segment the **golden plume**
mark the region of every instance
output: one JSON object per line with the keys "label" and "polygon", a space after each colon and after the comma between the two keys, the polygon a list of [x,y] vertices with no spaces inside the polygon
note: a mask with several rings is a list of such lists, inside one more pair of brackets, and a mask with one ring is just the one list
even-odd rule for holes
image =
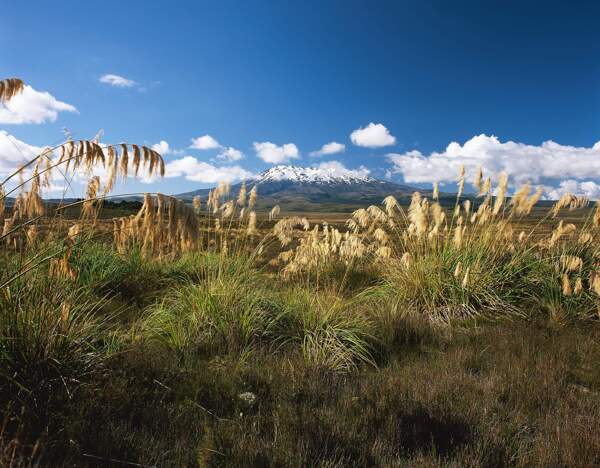
{"label": "golden plume", "polygon": [[24,84],[22,80],[18,78],[8,78],[0,81],[0,101],[8,101],[18,94],[22,92],[24,88]]}
{"label": "golden plume", "polygon": [[482,187],[483,170],[481,166],[480,165],[476,173],[475,178],[473,183],[474,187],[481,191]]}
{"label": "golden plume", "polygon": [[138,146],[134,144],[132,145],[133,153],[133,158],[132,165],[135,177],[137,177],[139,172],[139,168],[141,159],[141,152],[139,146]]}
{"label": "golden plume", "polygon": [[243,207],[245,206],[246,202],[246,193],[247,193],[245,180],[243,180],[239,190],[237,202],[238,206]]}
{"label": "golden plume", "polygon": [[276,219],[280,212],[280,207],[279,205],[275,205],[271,210],[269,214],[269,221],[272,221]]}
{"label": "golden plume", "polygon": [[257,187],[258,186],[254,185],[250,192],[249,197],[248,204],[248,208],[252,210],[255,207],[257,198]]}
{"label": "golden plume", "polygon": [[492,212],[494,216],[498,214],[502,208],[505,199],[508,182],[508,178],[505,172],[500,175],[498,190],[494,204]]}

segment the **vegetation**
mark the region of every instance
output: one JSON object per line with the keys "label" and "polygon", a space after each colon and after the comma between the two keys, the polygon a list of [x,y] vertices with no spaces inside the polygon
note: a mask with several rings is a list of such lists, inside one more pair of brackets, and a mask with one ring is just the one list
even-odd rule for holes
{"label": "vegetation", "polygon": [[[455,207],[441,207],[435,187],[430,200],[415,192],[408,208],[387,196],[382,205],[356,210],[344,225],[315,224],[300,216],[281,217],[277,206],[265,215],[256,213],[257,187],[231,194],[227,184],[220,184],[204,202],[197,197],[191,206],[163,194],[146,194],[137,214],[118,208],[119,217],[107,220],[105,202],[116,177],[132,174],[161,175],[163,158],[148,148],[128,144],[104,145],[97,141],[67,142],[44,152],[3,181],[0,208],[3,223],[0,277],[0,461],[3,465],[157,466],[591,466],[600,461],[600,436],[592,429],[600,420],[600,250],[600,209],[588,207],[589,201],[565,194],[543,217],[531,216],[540,194],[526,185],[507,198],[508,180],[502,177],[493,193],[492,180],[477,176],[478,197],[464,197],[465,173],[460,173]],[[91,176],[86,198],[67,204],[47,204],[40,193],[52,175],[83,173],[98,165],[106,167],[106,180]],[[23,82],[5,80],[0,88],[0,99],[10,99]],[[564,218],[565,210],[582,215],[575,224]],[[10,193],[19,193],[12,205],[7,207]]]}

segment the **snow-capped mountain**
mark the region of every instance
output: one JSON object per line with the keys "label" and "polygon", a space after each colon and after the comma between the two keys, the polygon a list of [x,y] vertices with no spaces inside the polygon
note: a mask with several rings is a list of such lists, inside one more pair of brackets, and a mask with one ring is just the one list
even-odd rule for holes
{"label": "snow-capped mountain", "polygon": [[318,167],[303,167],[288,165],[278,165],[260,174],[255,179],[257,183],[263,183],[271,181],[290,181],[300,183],[333,184],[342,184],[365,183],[375,182],[377,180],[368,176],[368,171],[363,168],[356,170],[350,170],[334,165],[322,165]]}
{"label": "snow-capped mountain", "polygon": [[[257,175],[254,179],[246,181],[248,189],[255,185],[258,192],[258,208],[269,208],[278,203],[284,210],[293,210],[348,211],[357,207],[380,203],[388,195],[399,197],[409,197],[415,189],[411,187],[369,177],[367,169],[349,170],[340,165],[332,164],[322,164],[317,167],[303,167],[288,165],[275,166]],[[208,196],[208,188],[176,195],[183,199],[189,200],[198,195],[204,197]],[[231,196],[236,196],[239,191],[241,184],[231,186]]]}

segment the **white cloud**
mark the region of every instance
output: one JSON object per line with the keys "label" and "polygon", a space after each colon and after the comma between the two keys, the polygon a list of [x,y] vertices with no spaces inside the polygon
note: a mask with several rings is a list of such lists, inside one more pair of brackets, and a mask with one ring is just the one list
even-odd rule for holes
{"label": "white cloud", "polygon": [[366,127],[357,129],[351,133],[350,138],[353,144],[357,146],[373,148],[394,145],[396,141],[396,138],[390,134],[389,130],[382,124],[375,124],[371,122]]}
{"label": "white cloud", "polygon": [[186,156],[168,163],[165,169],[165,177],[185,177],[187,180],[204,183],[216,183],[220,181],[232,182],[253,177],[252,173],[244,169],[238,165],[230,166],[215,166],[209,163],[203,162],[192,156]]}
{"label": "white cloud", "polygon": [[364,166],[361,166],[357,169],[349,169],[340,161],[333,160],[331,161],[323,162],[318,165],[317,168],[321,173],[336,177],[348,176],[364,178],[370,174],[370,170]]}
{"label": "white cloud", "polygon": [[223,149],[219,155],[217,155],[217,159],[223,160],[229,162],[238,161],[244,158],[244,154],[239,150],[232,147],[223,148]]}
{"label": "white cloud", "polygon": [[416,150],[401,154],[393,153],[387,155],[388,159],[393,165],[393,171],[403,175],[405,181],[415,183],[455,181],[461,164],[465,165],[467,173],[474,174],[480,166],[490,175],[497,175],[503,171],[520,183],[526,181],[539,182],[545,179],[563,180],[568,178],[585,179],[600,177],[600,141],[590,148],[561,145],[552,141],[547,141],[538,146],[509,141],[504,143],[494,136],[487,136],[483,134],[470,139],[462,146],[456,142],[450,143],[444,152],[434,152],[427,156]]}
{"label": "white cloud", "polygon": [[[26,143],[9,134],[5,130],[0,130],[0,177],[5,177],[11,174],[15,171],[22,165],[30,161],[41,153],[45,147],[40,147]],[[50,181],[50,187],[43,187],[44,194],[65,191],[66,187],[64,175],[59,171],[53,171]],[[84,173],[83,168],[80,174],[75,174],[73,181],[78,184],[85,183],[89,175]],[[19,177],[13,177],[7,184],[7,191],[12,189],[19,184]],[[26,179],[31,176],[32,166],[25,169],[23,178]],[[56,161],[57,154],[52,154],[51,157]],[[26,183],[27,188],[30,183]],[[15,196],[14,192],[11,196]]]}
{"label": "white cloud", "polygon": [[129,88],[134,87],[137,83],[130,79],[114,74],[106,74],[99,78],[99,82],[106,84],[117,87],[125,88]]}
{"label": "white cloud", "polygon": [[254,148],[258,157],[265,162],[272,164],[280,164],[288,161],[292,159],[299,159],[299,151],[296,145],[292,143],[288,143],[278,147],[276,144],[269,142],[254,142]]}
{"label": "white cloud", "polygon": [[27,144],[4,131],[5,130],[0,130],[0,175],[6,176],[18,168],[22,164],[27,162],[40,154],[43,148]]}
{"label": "white cloud", "polygon": [[0,103],[0,123],[5,124],[40,124],[49,121],[54,122],[57,118],[59,112],[78,112],[74,106],[58,100],[48,92],[41,92],[36,90],[27,84],[21,93],[13,97],[10,101]]}
{"label": "white cloud", "polygon": [[600,185],[592,181],[587,181],[581,182],[571,179],[561,181],[558,187],[544,186],[544,194],[545,198],[554,200],[555,199],[559,199],[563,194],[568,193],[578,196],[583,196],[592,199],[600,199]]}
{"label": "white cloud", "polygon": [[322,146],[320,150],[315,151],[309,154],[312,156],[319,157],[317,156],[329,155],[339,153],[345,151],[345,145],[337,142],[333,141]]}
{"label": "white cloud", "polygon": [[171,151],[170,147],[167,141],[163,140],[159,141],[161,142],[152,145],[151,149],[158,152],[158,153],[162,155],[166,155],[170,153]]}
{"label": "white cloud", "polygon": [[195,138],[192,138],[192,144],[190,148],[202,150],[206,150],[215,149],[221,148],[221,146],[216,139],[211,136],[207,134],[203,136]]}
{"label": "white cloud", "polygon": [[[547,141],[538,146],[509,141],[503,143],[496,137],[483,134],[472,138],[462,145],[456,142],[450,143],[444,152],[434,152],[426,156],[415,150],[400,154],[394,153],[388,154],[387,158],[393,165],[391,169],[394,173],[402,175],[404,180],[409,183],[430,183],[437,182],[446,183],[456,181],[461,164],[465,166],[467,177],[470,181],[480,166],[485,174],[497,178],[500,173],[506,172],[517,185],[528,181],[535,184],[544,184],[549,198],[551,191],[577,184],[577,191],[595,193],[592,179],[600,179],[600,141],[591,147],[580,147],[561,145],[552,141]],[[551,188],[558,182],[558,188]]]}

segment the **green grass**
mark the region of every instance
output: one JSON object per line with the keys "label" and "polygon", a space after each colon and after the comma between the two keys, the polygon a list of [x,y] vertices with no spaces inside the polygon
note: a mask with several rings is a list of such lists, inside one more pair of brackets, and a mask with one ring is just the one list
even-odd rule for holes
{"label": "green grass", "polygon": [[[43,266],[22,277],[0,294],[0,406],[5,422],[0,435],[0,463],[14,452],[17,467],[34,461],[44,465],[100,466],[133,463],[158,466],[591,466],[600,460],[600,438],[592,429],[600,420],[600,329],[592,317],[598,302],[590,293],[564,298],[555,264],[526,253],[504,263],[478,247],[418,258],[409,269],[366,262],[351,272],[338,265],[320,273],[319,281],[278,277],[249,257],[194,251],[173,259],[146,259],[136,251],[127,256],[117,255],[108,244],[87,242],[74,250],[70,261],[78,276],[75,282],[50,278]],[[481,265],[477,286],[462,288],[454,276],[455,262]],[[580,247],[572,253],[584,258],[584,269],[589,269],[594,255]],[[254,402],[239,396],[251,391]],[[457,311],[465,304],[468,314]]]}

